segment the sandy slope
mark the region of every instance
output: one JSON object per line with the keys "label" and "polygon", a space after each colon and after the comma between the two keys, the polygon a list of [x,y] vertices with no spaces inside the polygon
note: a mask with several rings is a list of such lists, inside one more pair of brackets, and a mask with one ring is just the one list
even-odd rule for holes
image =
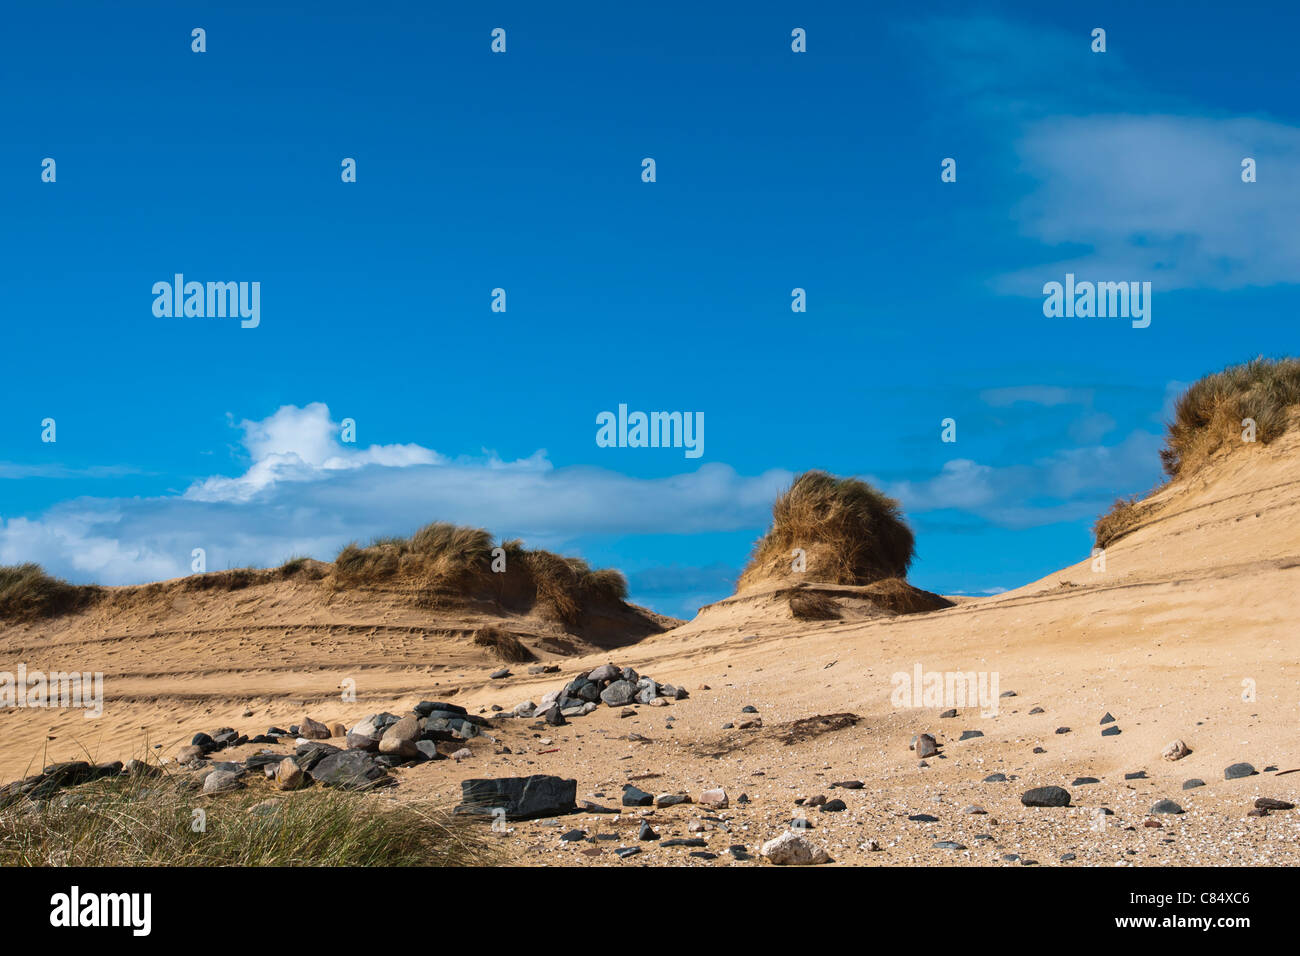
{"label": "sandy slope", "polygon": [[[1010,853],[1048,865],[1073,852],[1080,864],[1300,863],[1300,810],[1246,817],[1259,795],[1300,802],[1300,773],[1223,780],[1224,767],[1239,760],[1285,772],[1300,766],[1300,436],[1294,433],[1271,446],[1238,449],[1186,484],[1159,493],[1166,506],[1149,524],[1110,546],[1102,573],[1086,560],[1015,591],[928,613],[800,624],[777,604],[761,614],[744,601],[618,650],[534,643],[543,658],[562,663],[563,675],[488,680],[493,661],[450,626],[429,627],[427,614],[366,604],[321,606],[298,584],[260,595],[236,591],[201,609],[185,604],[122,620],[72,619],[42,628],[9,629],[0,636],[0,667],[64,665],[106,670],[110,704],[98,722],[59,712],[0,712],[0,778],[16,777],[48,745],[48,756],[68,757],[83,745],[99,758],[126,756],[147,737],[170,751],[194,732],[229,725],[250,733],[311,716],[350,723],[378,709],[400,712],[420,699],[452,699],[475,710],[539,697],[579,672],[610,659],[691,690],[691,699],[621,717],[609,707],[557,729],[509,718],[463,762],[441,761],[397,771],[402,784],[376,800],[428,797],[454,803],[464,777],[554,773],[577,778],[580,796],[613,807],[629,779],[654,794],[725,786],[733,805],[718,814],[683,805],[647,814],[664,837],[703,837],[716,862],[652,844],[626,863],[611,850],[633,843],[642,811],[518,823],[501,839],[512,859],[549,864],[734,863],[729,846],[755,848],[804,812],[836,861],[877,865],[908,863],[989,864]],[[893,673],[925,671],[996,671],[1007,697],[994,717],[963,705],[957,718],[939,719],[939,708],[904,709],[891,702]],[[1029,786],[1063,784],[1075,798],[1073,808],[1024,809],[1018,797]],[[834,713],[855,715],[855,724],[789,743],[792,722]],[[944,754],[921,769],[907,741],[922,730],[938,735]],[[1166,796],[1188,811],[1147,829],[1149,807]],[[843,798],[844,813],[802,811],[797,796]],[[747,704],[758,708],[762,729],[725,730]],[[1160,759],[1162,747],[1180,737],[1194,752],[1176,763]],[[558,835],[576,827],[614,838],[562,845]],[[335,689],[345,675],[357,680],[359,703],[338,702]],[[1103,738],[1099,721],[1109,710],[1121,735]],[[864,781],[862,790],[829,789],[844,779]],[[1185,793],[1181,782],[1194,776],[1209,785]],[[1075,776],[1098,776],[1100,784],[1071,786]],[[980,782],[994,771],[1014,778],[1004,783]],[[1255,700],[1243,699],[1243,681],[1254,681]],[[944,839],[966,849],[934,849]],[[958,743],[965,730],[985,736]]]}

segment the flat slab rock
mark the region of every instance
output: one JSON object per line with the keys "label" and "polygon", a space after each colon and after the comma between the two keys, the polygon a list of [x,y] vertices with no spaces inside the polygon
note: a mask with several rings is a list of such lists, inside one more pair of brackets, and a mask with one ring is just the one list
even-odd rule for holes
{"label": "flat slab rock", "polygon": [[455,808],[454,813],[493,816],[503,809],[507,820],[524,820],[568,813],[576,811],[577,780],[548,775],[534,775],[527,777],[497,778],[479,778],[462,781],[462,803]]}

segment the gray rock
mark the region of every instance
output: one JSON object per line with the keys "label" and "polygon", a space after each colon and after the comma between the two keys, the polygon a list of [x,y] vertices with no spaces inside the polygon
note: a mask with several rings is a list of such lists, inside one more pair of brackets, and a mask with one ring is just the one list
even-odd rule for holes
{"label": "gray rock", "polygon": [[207,774],[203,781],[202,792],[210,794],[228,792],[240,789],[245,785],[239,779],[240,773],[226,770],[214,770]]}
{"label": "gray rock", "polygon": [[631,703],[636,699],[637,687],[632,682],[624,680],[616,680],[599,693],[600,698],[608,705],[612,707],[622,707]]}
{"label": "gray rock", "polygon": [[1156,814],[1181,814],[1185,812],[1182,807],[1173,801],[1168,799],[1162,799],[1153,805],[1150,812]]}
{"label": "gray rock", "polygon": [[1242,778],[1258,774],[1256,770],[1251,764],[1242,762],[1233,764],[1224,769],[1224,777],[1229,780]]}
{"label": "gray rock", "polygon": [[1184,790],[1188,790],[1206,786],[1205,781],[1198,778],[1191,778],[1183,783],[1182,788]]}
{"label": "gray rock", "polygon": [[628,784],[623,787],[622,805],[631,807],[648,806],[653,805],[654,799],[653,795],[646,792],[630,784]]}

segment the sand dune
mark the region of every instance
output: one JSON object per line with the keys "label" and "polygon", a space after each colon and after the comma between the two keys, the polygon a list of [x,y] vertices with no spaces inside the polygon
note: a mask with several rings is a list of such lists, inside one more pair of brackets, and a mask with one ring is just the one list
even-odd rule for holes
{"label": "sand dune", "polygon": [[[733,862],[732,845],[755,850],[804,813],[814,826],[807,835],[840,862],[872,865],[1038,863],[1169,865],[1208,863],[1300,864],[1300,810],[1247,817],[1257,796],[1300,801],[1300,742],[1300,495],[1300,432],[1222,453],[1195,474],[1157,491],[1147,520],[1106,549],[1104,571],[1090,558],[998,597],[948,602],[929,595],[933,609],[898,614],[850,586],[818,586],[838,604],[838,619],[803,620],[791,613],[788,585],[753,588],[681,625],[631,608],[616,611],[587,637],[536,614],[426,610],[384,592],[325,592],[308,577],[263,581],[235,591],[193,591],[174,581],[150,597],[0,631],[0,666],[105,671],[107,706],[98,721],[70,711],[0,711],[0,776],[9,780],[57,757],[125,758],[157,743],[167,755],[197,731],[228,725],[251,734],[310,716],[350,724],[375,711],[404,712],[420,699],[452,700],[484,715],[559,688],[568,678],[610,660],[690,689],[691,698],[624,717],[608,706],[559,728],[508,717],[468,745],[474,756],[397,769],[400,785],[376,800],[428,797],[452,804],[464,778],[554,773],[577,779],[579,797],[614,808],[629,781],[654,793],[726,788],[731,806],[717,812],[690,805],[514,824],[501,838],[514,858],[526,863],[629,865],[611,852],[622,845],[645,847],[630,863]],[[928,672],[996,672],[1002,692],[995,717],[970,704],[941,719],[941,707],[898,707],[893,675]],[[560,664],[562,673],[489,679],[500,660],[472,638],[489,625],[508,627],[540,661]],[[1027,809],[1018,798],[1028,787],[1064,785],[1075,806]],[[643,815],[666,838],[705,839],[705,848],[667,847],[635,839]],[[922,731],[935,734],[943,748],[924,768],[907,743]],[[846,802],[841,813],[795,805],[818,794]],[[558,835],[576,827],[615,839],[562,844]],[[1171,763],[1160,752],[1173,739],[1185,740],[1192,754]],[[1225,781],[1224,768],[1243,760],[1262,773]],[[1181,803],[1186,814],[1150,816],[1162,797]],[[348,677],[356,682],[357,702],[341,701],[338,687]],[[1101,719],[1109,711],[1121,734],[1103,737]],[[757,716],[761,728],[723,728]],[[830,788],[840,781],[862,781],[861,789]],[[1183,791],[1189,777],[1207,786]]]}

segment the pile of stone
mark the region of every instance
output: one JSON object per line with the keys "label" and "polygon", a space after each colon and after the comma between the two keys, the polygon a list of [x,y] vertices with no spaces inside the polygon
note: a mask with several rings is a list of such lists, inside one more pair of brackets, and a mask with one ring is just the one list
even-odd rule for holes
{"label": "pile of stone", "polygon": [[518,717],[542,719],[553,725],[563,724],[565,718],[584,716],[596,710],[602,702],[607,706],[621,708],[636,704],[663,706],[670,700],[682,700],[689,696],[686,689],[669,684],[661,684],[649,677],[639,675],[633,668],[607,663],[571,680],[562,687],[545,695],[539,704],[529,701],[522,702],[509,712]]}

